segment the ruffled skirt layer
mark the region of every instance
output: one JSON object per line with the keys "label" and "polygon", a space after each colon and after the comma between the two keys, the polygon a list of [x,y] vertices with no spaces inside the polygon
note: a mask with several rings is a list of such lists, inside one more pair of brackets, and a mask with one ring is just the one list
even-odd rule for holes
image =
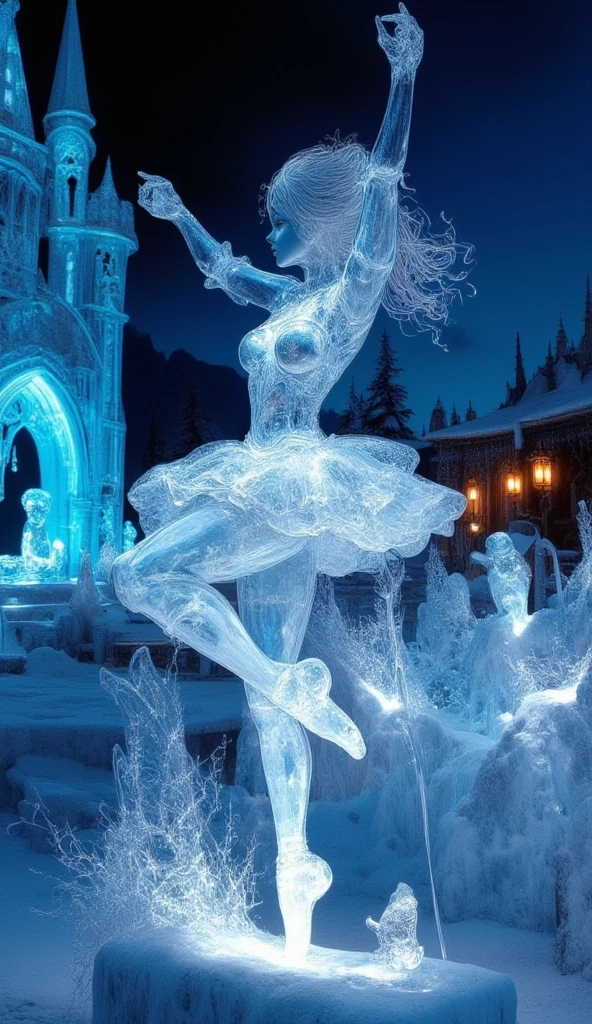
{"label": "ruffled skirt layer", "polygon": [[286,536],[309,536],[317,547],[319,570],[336,576],[357,570],[373,571],[381,563],[383,553],[391,549],[406,558],[423,551],[432,533],[449,536],[466,505],[463,495],[413,474],[419,458],[412,447],[385,439],[368,436],[295,434],[280,438],[274,445],[259,447],[249,442],[219,441],[206,444],[179,461],[154,467],[135,484],[128,497],[138,511],[143,529],[149,534],[212,502],[229,503]]}

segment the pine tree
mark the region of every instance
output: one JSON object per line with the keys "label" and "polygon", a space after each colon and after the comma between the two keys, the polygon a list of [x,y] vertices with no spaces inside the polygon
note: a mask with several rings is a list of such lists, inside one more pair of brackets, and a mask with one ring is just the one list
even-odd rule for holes
{"label": "pine tree", "polygon": [[357,394],[355,388],[355,378],[352,376],[347,408],[342,415],[336,431],[340,434],[355,434],[362,432],[362,424],[363,400],[362,395]]}
{"label": "pine tree", "polygon": [[396,365],[396,357],[390,343],[390,338],[385,329],[381,335],[379,355],[377,359],[375,376],[368,389],[368,398],[365,404],[363,422],[363,428],[367,432],[390,438],[411,438],[413,434],[406,422],[412,414],[412,410],[406,405],[408,398],[407,391],[402,385],[395,383],[395,378],[402,372],[402,368]]}
{"label": "pine tree", "polygon": [[146,471],[159,464],[165,461],[165,457],[166,447],[164,439],[161,434],[154,413],[151,418],[147,444],[143,458],[142,469]]}
{"label": "pine tree", "polygon": [[212,421],[203,407],[196,383],[191,379],[181,402],[180,409],[180,422],[177,443],[175,447],[175,457],[180,458],[184,457],[200,446],[213,438],[215,433]]}

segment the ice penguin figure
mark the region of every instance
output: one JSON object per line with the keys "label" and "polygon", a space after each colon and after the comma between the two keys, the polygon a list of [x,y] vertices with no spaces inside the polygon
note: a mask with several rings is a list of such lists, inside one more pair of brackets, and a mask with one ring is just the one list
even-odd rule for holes
{"label": "ice penguin figure", "polygon": [[514,633],[518,636],[524,631],[528,621],[527,609],[531,575],[530,569],[526,561],[515,548],[509,535],[503,532],[498,532],[489,536],[486,541],[486,555],[474,551],[471,559],[487,568],[487,577],[492,596],[499,614],[510,616]]}
{"label": "ice penguin figure", "polygon": [[[298,660],[320,572],[340,577],[357,569],[380,572],[387,550],[406,558],[423,550],[432,533],[450,535],[466,504],[462,495],[414,475],[418,457],[412,448],[382,438],[324,435],[318,424],[322,401],[362,346],[381,304],[393,317],[425,327],[445,322],[449,302],[465,272],[451,272],[459,250],[451,229],[432,237],[422,212],[399,201],[410,126],[414,79],[423,51],[423,32],[401,3],[399,13],[377,20],[378,41],[392,69],[387,110],[371,153],[352,140],[316,146],[296,154],[273,176],[265,198],[271,225],[268,240],[279,268],[300,267],[303,278],[258,270],[245,257],[234,258],[229,243],[218,243],[185,208],[169,181],[145,174],[138,201],[150,214],[176,224],[208,286],[222,289],[234,302],[257,305],[268,312],[265,321],[242,340],[238,353],[248,376],[252,426],[245,440],[207,443],[182,460],[152,469],[129,492],[146,537],[114,562],[113,579],[121,603],[157,621],[163,629],[242,678],[258,734],[278,843],[277,882],[289,962],[303,962],[309,945],[313,906],[332,884],[330,867],[307,849],[306,820],[311,774],[311,752],[305,728],[341,746],[355,758],[364,757],[365,745],[358,728],[330,698],[331,677],[325,664],[317,659]],[[238,614],[212,584],[238,580]]]}
{"label": "ice penguin figure", "polygon": [[367,926],[377,934],[379,945],[377,956],[385,966],[395,971],[410,971],[418,967],[423,960],[424,952],[423,947],[418,944],[416,934],[418,916],[416,899],[411,888],[406,883],[399,883],[396,890],[390,897],[389,903],[378,923],[369,917],[366,921]]}

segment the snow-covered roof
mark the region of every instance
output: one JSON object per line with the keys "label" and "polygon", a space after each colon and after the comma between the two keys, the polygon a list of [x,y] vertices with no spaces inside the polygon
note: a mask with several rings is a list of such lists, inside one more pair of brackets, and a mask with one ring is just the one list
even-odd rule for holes
{"label": "snow-covered roof", "polygon": [[514,406],[499,409],[470,421],[428,433],[425,439],[431,442],[443,440],[469,439],[477,437],[513,432],[519,435],[521,427],[584,413],[592,408],[592,371],[582,381],[577,365],[560,359],[555,367],[557,387],[551,391],[546,391],[546,378],[538,372],[529,383],[522,399]]}

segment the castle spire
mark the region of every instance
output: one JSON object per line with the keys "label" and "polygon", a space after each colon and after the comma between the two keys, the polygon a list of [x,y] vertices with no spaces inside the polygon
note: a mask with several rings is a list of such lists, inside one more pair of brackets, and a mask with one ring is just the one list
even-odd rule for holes
{"label": "castle spire", "polygon": [[441,401],[439,394],[437,400],[431,415],[429,428],[429,432],[432,433],[433,431],[445,428],[447,425],[446,413]]}
{"label": "castle spire", "polygon": [[68,0],[68,3],[55,74],[46,117],[47,122],[55,115],[67,113],[77,115],[87,122],[90,128],[95,122],[91,112],[88,97],[81,39],[76,4],[76,0]]}
{"label": "castle spire", "polygon": [[547,387],[549,391],[554,389],[556,387],[556,383],[554,361],[550,340],[549,339],[547,354],[544,367],[543,368],[543,373],[547,379]]}
{"label": "castle spire", "polygon": [[566,356],[568,349],[568,340],[563,321],[562,316],[560,316],[559,324],[556,339],[556,359],[564,358]]}
{"label": "castle spire", "polygon": [[579,344],[577,355],[578,365],[582,375],[586,374],[592,364],[592,297],[590,287],[590,279],[587,275],[586,282],[586,289],[585,308],[583,320],[584,322],[584,331]]}
{"label": "castle spire", "polygon": [[118,203],[119,197],[114,182],[112,171],[111,159],[108,155],[104,174],[101,183],[96,191],[95,195],[99,196],[104,202],[109,203],[114,201]]}
{"label": "castle spire", "polygon": [[514,404],[521,398],[525,391],[527,384],[524,369],[521,350],[520,337],[519,332],[517,332],[516,337],[515,373],[515,399]]}
{"label": "castle spire", "polygon": [[18,39],[14,19],[20,7],[18,0],[5,0],[0,5],[0,81],[2,85],[0,92],[0,125],[4,125],[19,134],[34,139],[34,133],[25,78]]}

